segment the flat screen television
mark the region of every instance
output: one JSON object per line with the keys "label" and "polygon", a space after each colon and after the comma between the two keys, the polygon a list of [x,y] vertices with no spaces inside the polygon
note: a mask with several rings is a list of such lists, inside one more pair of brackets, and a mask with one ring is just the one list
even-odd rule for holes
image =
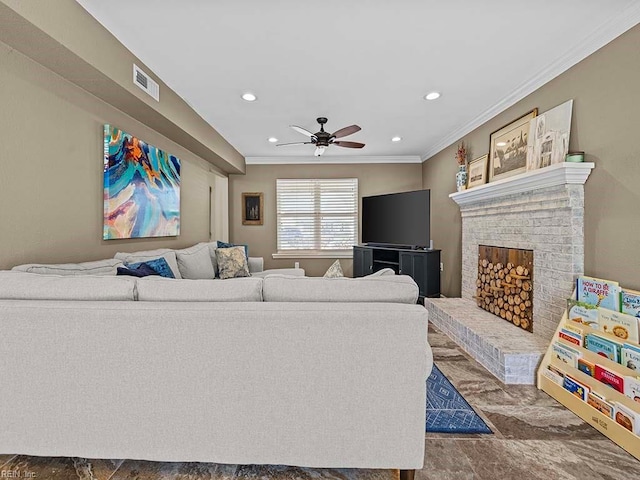
{"label": "flat screen television", "polygon": [[430,243],[430,190],[423,190],[391,194],[362,197],[362,242],[368,244],[415,247],[428,247]]}

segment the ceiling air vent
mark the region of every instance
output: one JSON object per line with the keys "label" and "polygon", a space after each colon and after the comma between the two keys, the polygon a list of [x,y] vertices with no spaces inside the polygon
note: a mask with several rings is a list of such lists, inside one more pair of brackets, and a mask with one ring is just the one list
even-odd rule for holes
{"label": "ceiling air vent", "polygon": [[153,98],[157,101],[159,101],[159,87],[158,83],[154,81],[151,77],[134,64],[133,67],[133,82]]}

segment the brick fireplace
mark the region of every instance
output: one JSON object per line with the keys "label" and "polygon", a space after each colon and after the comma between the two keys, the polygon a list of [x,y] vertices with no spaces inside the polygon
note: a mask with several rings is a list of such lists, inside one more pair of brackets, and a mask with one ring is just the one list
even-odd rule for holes
{"label": "brick fireplace", "polygon": [[[462,222],[462,298],[433,299],[426,302],[431,322],[445,332],[504,383],[534,383],[536,367],[547,348],[564,311],[566,300],[573,292],[575,278],[584,271],[584,184],[595,164],[589,163],[562,163],[449,195],[460,206]],[[510,295],[494,288],[505,288],[501,278],[500,287],[490,283],[485,293],[496,299],[499,292],[503,305],[498,307],[498,317],[478,307],[478,296],[485,302],[488,295],[478,295],[481,245],[530,251],[535,261],[527,275],[510,276],[507,288]],[[515,280],[531,280],[531,322],[526,329],[515,327],[513,320],[514,305],[509,309],[509,299]],[[497,274],[496,263],[501,263],[501,269],[512,263],[508,271],[514,268],[515,263],[496,258],[492,262],[492,270]],[[507,310],[512,321],[505,321]],[[504,309],[505,296],[508,306]]]}

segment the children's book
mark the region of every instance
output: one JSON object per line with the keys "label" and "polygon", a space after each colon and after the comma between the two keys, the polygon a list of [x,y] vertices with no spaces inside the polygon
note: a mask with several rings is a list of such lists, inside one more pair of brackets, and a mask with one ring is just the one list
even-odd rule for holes
{"label": "children's book", "polygon": [[621,296],[621,312],[640,318],[640,292],[626,289],[622,289]]}
{"label": "children's book", "polygon": [[640,371],[640,347],[626,343],[622,346],[622,359],[621,364],[632,370]]}
{"label": "children's book", "polygon": [[542,375],[549,379],[555,383],[561,386],[563,386],[564,382],[564,376],[559,374],[555,371],[551,369],[544,369],[542,373]]}
{"label": "children's book", "polygon": [[587,403],[598,410],[605,415],[613,419],[614,408],[613,403],[609,402],[604,398],[600,395],[595,392],[590,392],[587,399]]}
{"label": "children's book", "polygon": [[628,397],[639,403],[639,409],[640,407],[640,379],[636,377],[632,377],[626,376],[624,379],[624,394]]}
{"label": "children's book", "polygon": [[595,377],[595,364],[583,358],[579,358],[578,361],[578,366],[577,368],[584,373],[592,377]]}
{"label": "children's book", "polygon": [[638,343],[639,338],[638,319],[634,316],[619,312],[610,310],[603,308],[599,308],[599,328],[604,332],[615,336],[622,340]]}
{"label": "children's book", "polygon": [[582,400],[586,402],[590,391],[590,388],[577,380],[567,375],[565,376],[563,385],[565,389]]}
{"label": "children's book", "polygon": [[624,385],[624,377],[623,377],[616,373],[603,366],[596,364],[595,367],[595,378],[602,383],[607,385],[613,388],[619,392],[624,394],[625,390]]}
{"label": "children's book", "polygon": [[640,414],[630,409],[624,405],[618,402],[614,402],[614,417],[616,422],[621,425],[628,430],[634,433],[638,434],[639,430],[640,420]]}
{"label": "children's book", "polygon": [[583,344],[583,336],[577,334],[563,327],[558,333],[558,337],[577,346],[581,347]]}
{"label": "children's book", "polygon": [[577,280],[577,300],[592,305],[609,309],[609,310],[620,311],[620,288],[618,282],[609,281],[585,276],[580,276]]}
{"label": "children's book", "polygon": [[613,340],[601,337],[601,336],[593,334],[586,335],[585,348],[613,361],[619,363],[621,358],[621,350],[622,344]]}
{"label": "children's book", "polygon": [[579,324],[583,324],[595,329],[598,329],[598,308],[594,305],[592,305],[572,299],[567,299],[567,311],[569,320]]}
{"label": "children's book", "polygon": [[553,354],[557,359],[566,364],[574,368],[577,368],[577,361],[581,356],[580,352],[562,344],[558,342],[554,342],[553,347]]}

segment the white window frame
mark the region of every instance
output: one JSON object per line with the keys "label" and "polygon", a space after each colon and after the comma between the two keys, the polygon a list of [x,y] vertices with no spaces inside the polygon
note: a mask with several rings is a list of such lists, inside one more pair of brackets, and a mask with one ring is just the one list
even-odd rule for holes
{"label": "white window frame", "polygon": [[[358,178],[323,178],[321,179],[277,179],[276,186],[277,219],[276,217],[277,253],[273,253],[273,258],[352,258],[352,246],[357,244],[358,238],[359,205],[358,184]],[[314,217],[314,248],[283,248],[281,241],[282,220],[295,218],[297,216]],[[353,216],[354,235],[351,246],[339,249],[322,248],[321,222],[332,216]],[[307,188],[313,192],[314,207],[312,211],[307,211],[292,213],[283,213],[281,206],[283,200],[281,195],[288,192],[289,194],[296,188]],[[346,188],[353,188],[353,196],[349,198],[343,209],[336,211],[322,212],[320,203],[322,187],[327,188],[331,186],[338,186],[342,185]]]}

